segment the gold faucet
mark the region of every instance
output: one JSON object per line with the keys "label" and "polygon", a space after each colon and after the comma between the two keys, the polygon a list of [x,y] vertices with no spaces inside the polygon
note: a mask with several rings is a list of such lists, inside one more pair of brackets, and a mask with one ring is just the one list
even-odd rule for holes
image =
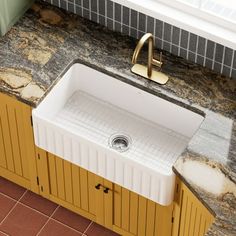
{"label": "gold faucet", "polygon": [[[162,53],[160,53],[160,59],[159,61],[155,59],[154,59],[153,55],[154,47],[154,38],[152,34],[150,33],[146,33],[140,40],[137,45],[134,52],[132,59],[132,62],[134,65],[131,70],[132,72],[141,76],[147,78],[160,84],[164,84],[168,81],[168,77],[159,71],[153,70],[152,66],[154,65],[160,68],[161,68],[162,64]],[[136,63],[140,52],[144,44],[148,39],[148,63],[147,67],[143,65],[139,64]]]}

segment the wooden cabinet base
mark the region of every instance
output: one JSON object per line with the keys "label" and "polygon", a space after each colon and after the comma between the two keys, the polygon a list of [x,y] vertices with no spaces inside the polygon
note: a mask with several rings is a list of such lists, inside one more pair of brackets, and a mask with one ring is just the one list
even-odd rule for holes
{"label": "wooden cabinet base", "polygon": [[37,176],[36,166],[35,159],[35,150],[32,127],[31,122],[31,108],[28,106],[4,94],[0,93],[0,175],[34,192],[38,193]]}

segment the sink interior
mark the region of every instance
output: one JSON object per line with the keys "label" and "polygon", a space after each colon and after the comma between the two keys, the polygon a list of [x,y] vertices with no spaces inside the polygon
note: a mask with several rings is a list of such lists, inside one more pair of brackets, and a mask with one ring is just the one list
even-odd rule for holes
{"label": "sink interior", "polygon": [[[44,149],[91,170],[90,165],[94,166],[94,163],[89,164],[89,158],[85,159],[84,156],[89,155],[91,145],[87,144],[87,148],[82,148],[80,142],[74,144],[72,139],[80,138],[80,140],[94,144],[102,148],[108,161],[113,160],[109,155],[114,156],[114,163],[125,165],[126,161],[135,173],[135,168],[150,171],[162,178],[167,178],[171,177],[171,186],[173,186],[173,178],[172,166],[200,125],[204,118],[200,115],[178,106],[165,100],[104,74],[82,64],[74,64],[42,102],[33,112],[34,126],[36,145]],[[115,139],[115,149],[110,145],[111,137],[120,135],[128,139]],[[114,177],[116,173],[112,173],[109,179],[122,185],[126,177],[122,177],[122,182]],[[94,167],[94,172],[106,177],[108,170],[104,170],[106,173],[99,172],[99,167]],[[130,180],[130,188],[135,192],[134,180]],[[96,148],[96,161],[99,161],[99,152]],[[121,151],[126,145],[130,145],[127,150]],[[108,168],[106,162],[104,168]],[[57,132],[61,135],[57,137]],[[55,128],[54,130],[46,127]],[[113,168],[113,172],[117,170]],[[172,189],[168,193],[172,193]],[[125,176],[125,169],[123,173]]]}

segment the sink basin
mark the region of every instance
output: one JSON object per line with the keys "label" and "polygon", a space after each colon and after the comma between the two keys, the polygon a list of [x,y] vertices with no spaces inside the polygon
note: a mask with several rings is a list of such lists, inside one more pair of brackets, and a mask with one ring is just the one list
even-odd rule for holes
{"label": "sink basin", "polygon": [[200,125],[204,118],[200,115],[158,97],[82,64],[77,63],[72,65],[52,90],[33,112],[33,122],[35,141],[37,146],[60,157],[124,187],[156,202],[162,205],[170,205],[173,199],[175,176],[172,170],[172,166]]}

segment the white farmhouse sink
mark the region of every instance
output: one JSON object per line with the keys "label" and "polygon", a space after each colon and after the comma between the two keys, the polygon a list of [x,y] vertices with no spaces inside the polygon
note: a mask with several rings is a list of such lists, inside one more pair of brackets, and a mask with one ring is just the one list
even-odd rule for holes
{"label": "white farmhouse sink", "polygon": [[185,148],[188,142],[203,121],[203,117],[197,114],[114,78],[78,63],[72,66],[37,108],[33,110],[33,119],[35,142],[37,146],[126,188],[163,205],[168,205],[172,202],[175,179],[175,175],[172,171],[172,166],[178,157]]}

